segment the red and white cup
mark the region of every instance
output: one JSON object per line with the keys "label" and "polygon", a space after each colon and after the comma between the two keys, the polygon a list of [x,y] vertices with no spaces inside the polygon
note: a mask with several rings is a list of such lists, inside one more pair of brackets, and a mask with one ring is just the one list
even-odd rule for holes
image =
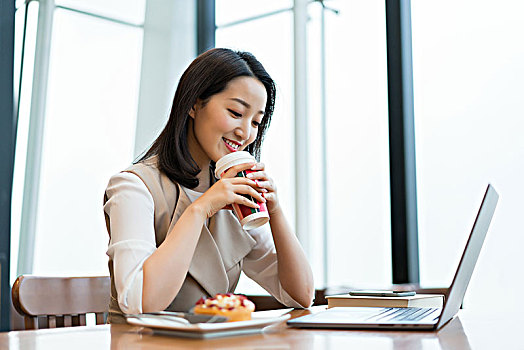
{"label": "red and white cup", "polygon": [[[260,208],[254,208],[234,203],[232,205],[233,209],[243,228],[243,229],[248,230],[256,228],[266,224],[269,220],[269,215],[266,204],[258,201],[249,195],[243,195],[248,199],[258,204]],[[217,178],[221,178],[226,171],[232,167],[237,165],[256,162],[255,158],[248,152],[244,151],[236,151],[228,154],[219,159],[216,163],[215,174]],[[246,177],[248,173],[256,172],[248,169],[237,173],[236,177]]]}

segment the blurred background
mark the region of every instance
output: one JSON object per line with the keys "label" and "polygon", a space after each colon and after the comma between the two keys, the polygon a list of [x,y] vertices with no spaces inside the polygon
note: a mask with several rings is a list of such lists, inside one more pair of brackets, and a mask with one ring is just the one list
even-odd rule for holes
{"label": "blurred background", "polygon": [[[251,52],[260,60],[277,84],[277,106],[261,155],[274,179],[290,222],[295,224],[313,269],[316,288],[351,286],[379,287],[392,284],[392,267],[388,92],[388,69],[385,2],[377,0],[281,1],[227,0],[204,1],[164,0],[56,0],[16,1],[15,24],[14,81],[17,122],[15,158],[11,206],[10,284],[23,272],[44,275],[107,275],[107,235],[101,202],[109,177],[123,169],[148,148],[165,124],[179,76],[200,51],[202,28],[211,28],[213,45]],[[418,229],[419,282],[426,287],[449,287],[488,182],[492,183],[500,194],[500,201],[464,303],[465,307],[500,306],[501,300],[492,296],[500,293],[508,307],[521,307],[519,292],[524,286],[521,269],[524,263],[520,249],[524,244],[524,228],[520,219],[523,212],[524,180],[524,43],[523,2],[515,0],[415,2],[411,3],[414,133]],[[266,292],[244,277],[237,291],[252,294]]]}

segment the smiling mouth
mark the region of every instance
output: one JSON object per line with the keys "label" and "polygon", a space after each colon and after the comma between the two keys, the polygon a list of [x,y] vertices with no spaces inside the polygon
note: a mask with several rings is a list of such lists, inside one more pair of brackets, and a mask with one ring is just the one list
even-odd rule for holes
{"label": "smiling mouth", "polygon": [[230,151],[234,152],[238,151],[238,150],[241,145],[241,144],[231,140],[224,138],[222,138],[226,146]]}

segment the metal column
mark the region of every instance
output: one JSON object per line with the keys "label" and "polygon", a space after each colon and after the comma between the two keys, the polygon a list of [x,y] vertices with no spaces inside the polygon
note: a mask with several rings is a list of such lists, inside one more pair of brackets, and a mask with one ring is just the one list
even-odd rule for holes
{"label": "metal column", "polygon": [[419,283],[419,275],[416,178],[413,85],[411,21],[411,9],[410,0],[386,0],[387,59],[388,63],[389,138],[390,148],[390,174],[392,250],[393,283]]}
{"label": "metal column", "polygon": [[15,136],[14,91],[14,31],[15,1],[5,0],[0,0],[0,332],[10,331],[10,306],[11,302],[10,293],[10,242],[11,220],[11,196],[13,179]]}
{"label": "metal column", "polygon": [[307,25],[308,17],[307,8],[309,0],[295,0],[293,9],[294,13],[294,116],[295,120],[294,127],[295,132],[294,136],[295,140],[295,227],[297,236],[301,243],[307,256],[311,257],[310,232],[309,183],[309,175],[310,171],[308,147],[309,138],[308,133],[308,117],[307,100],[308,96],[307,83]]}
{"label": "metal column", "polygon": [[207,50],[215,47],[215,33],[216,29],[215,20],[215,0],[198,0],[197,5],[197,43],[198,55],[204,52]]}
{"label": "metal column", "polygon": [[29,126],[23,200],[22,207],[17,275],[32,273],[33,267],[35,235],[40,182],[40,177],[45,116],[49,66],[49,61],[53,19],[55,7],[54,0],[39,0],[38,27],[35,51],[35,64],[34,68]]}

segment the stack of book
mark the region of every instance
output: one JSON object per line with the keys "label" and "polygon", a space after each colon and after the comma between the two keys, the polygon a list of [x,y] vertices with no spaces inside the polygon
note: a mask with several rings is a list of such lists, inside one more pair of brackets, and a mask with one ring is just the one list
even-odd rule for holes
{"label": "stack of book", "polygon": [[344,294],[340,295],[336,295],[326,296],[328,304],[328,308],[337,307],[423,307],[442,308],[444,303],[444,296],[439,294],[417,294],[413,296],[399,297],[384,297],[362,296],[352,296],[348,294]]}

